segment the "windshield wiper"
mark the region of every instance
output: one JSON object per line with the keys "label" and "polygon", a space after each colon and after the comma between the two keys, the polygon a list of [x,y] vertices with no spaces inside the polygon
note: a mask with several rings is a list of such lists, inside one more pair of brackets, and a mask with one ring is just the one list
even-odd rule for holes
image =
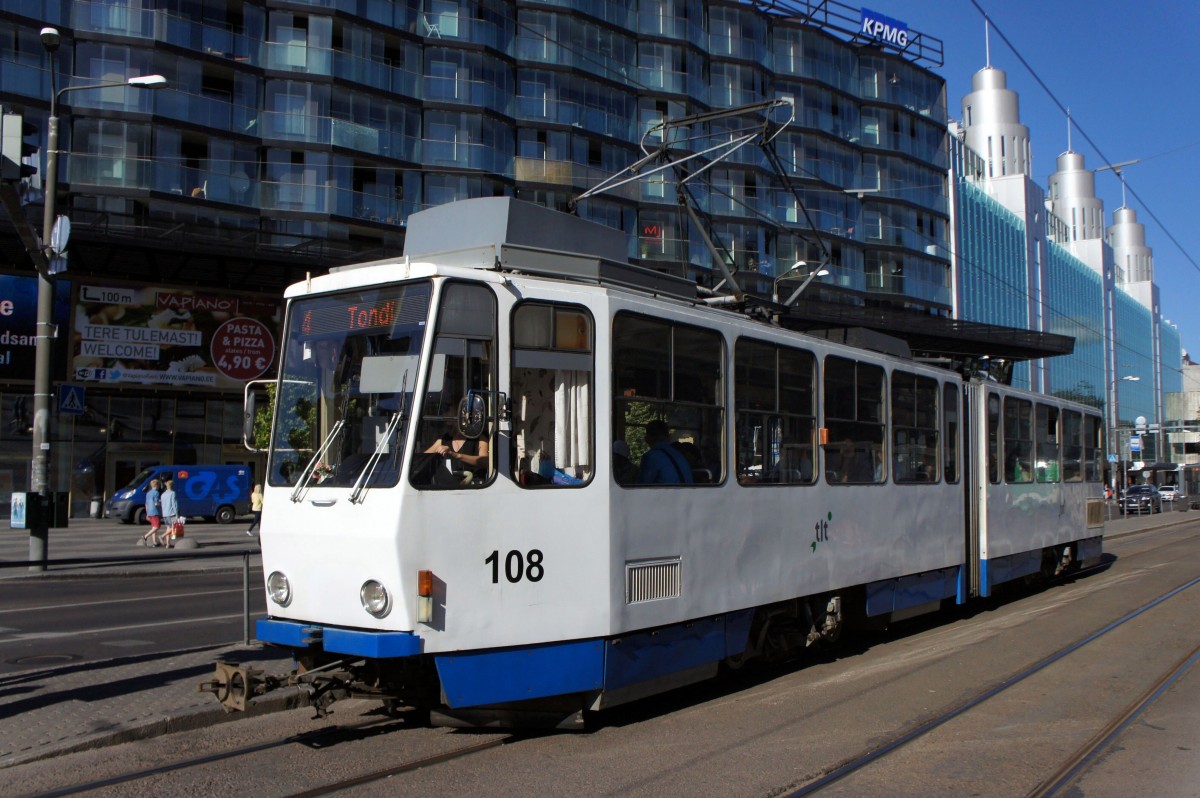
{"label": "windshield wiper", "polygon": [[[406,384],[408,375],[406,371],[402,379],[400,394],[400,407],[391,417],[387,426],[377,442],[375,449],[355,484],[349,499],[351,503],[358,503],[380,460],[385,447],[394,434],[400,422],[406,414]],[[394,454],[399,457],[401,453],[397,450]]]}
{"label": "windshield wiper", "polygon": [[316,467],[321,461],[322,456],[329,450],[332,444],[345,425],[345,415],[334,424],[334,425],[318,449],[303,470],[299,479],[291,495],[291,500],[297,503],[306,488]]}
{"label": "windshield wiper", "polygon": [[403,416],[403,411],[396,411],[390,419],[375,449],[355,484],[349,499],[351,503],[358,503],[362,494],[376,469],[381,458],[386,444],[391,439]]}

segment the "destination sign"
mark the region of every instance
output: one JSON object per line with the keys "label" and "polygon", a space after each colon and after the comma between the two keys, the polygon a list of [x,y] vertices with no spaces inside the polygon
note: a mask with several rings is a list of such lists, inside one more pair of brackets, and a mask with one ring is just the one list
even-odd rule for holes
{"label": "destination sign", "polygon": [[429,299],[428,293],[422,289],[415,293],[410,289],[406,294],[357,298],[346,297],[336,302],[306,303],[296,309],[300,333],[306,338],[322,338],[351,332],[368,334],[390,331],[398,326],[417,324],[424,321]]}

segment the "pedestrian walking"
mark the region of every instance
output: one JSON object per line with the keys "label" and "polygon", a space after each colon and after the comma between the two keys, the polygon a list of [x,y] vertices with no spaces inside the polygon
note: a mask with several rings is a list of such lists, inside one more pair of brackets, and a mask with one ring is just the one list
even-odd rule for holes
{"label": "pedestrian walking", "polygon": [[253,536],[255,531],[261,520],[263,501],[262,485],[256,483],[250,496],[253,519],[250,525],[246,530],[247,536]]}
{"label": "pedestrian walking", "polygon": [[156,537],[161,524],[160,485],[158,479],[151,479],[150,489],[146,494],[146,518],[150,525],[149,529],[142,537],[138,545],[150,547],[157,546]]}
{"label": "pedestrian walking", "polygon": [[175,525],[178,520],[179,511],[176,493],[173,488],[173,480],[167,479],[165,483],[165,488],[160,497],[162,517],[163,523],[160,544],[171,549]]}

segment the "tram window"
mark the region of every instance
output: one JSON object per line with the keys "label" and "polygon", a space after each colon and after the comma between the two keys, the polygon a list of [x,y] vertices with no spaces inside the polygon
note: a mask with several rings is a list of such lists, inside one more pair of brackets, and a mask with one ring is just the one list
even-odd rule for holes
{"label": "tram window", "polygon": [[[630,462],[639,466],[637,474],[613,475],[619,484],[713,484],[723,480],[724,384],[723,380],[724,344],[719,333],[687,325],[622,313],[613,322],[613,450],[628,450]],[[655,442],[647,440],[647,430],[656,419],[667,423],[672,451],[643,461]],[[654,468],[660,462],[671,467]]]}
{"label": "tram window", "polygon": [[735,381],[737,477],[740,484],[811,484],[815,478],[816,409],[815,358],[811,353],[741,338],[736,344],[734,361]]}
{"label": "tram window", "polygon": [[958,479],[958,458],[959,414],[960,410],[958,386],[946,382],[942,387],[942,393],[943,401],[942,405],[943,421],[942,431],[943,449],[943,468],[945,481],[949,483],[956,483]]}
{"label": "tram window", "polygon": [[1088,415],[1085,420],[1084,441],[1084,457],[1086,472],[1085,478],[1089,482],[1097,482],[1101,481],[1103,470],[1102,460],[1104,455],[1103,442],[1103,423],[1100,417]]}
{"label": "tram window", "polygon": [[1064,482],[1077,482],[1083,479],[1082,461],[1083,453],[1083,417],[1080,413],[1069,410],[1064,410],[1063,415],[1062,477]]}
{"label": "tram window", "polygon": [[829,443],[824,457],[827,482],[835,484],[858,484],[883,482],[885,469],[885,427],[882,413],[886,376],[882,367],[847,359],[830,356],[824,360],[824,411]]}
{"label": "tram window", "polygon": [[902,371],[895,371],[891,374],[893,454],[894,480],[899,483],[926,483],[939,481],[938,468],[938,393],[936,380]]}
{"label": "tram window", "polygon": [[1060,451],[1059,430],[1058,426],[1059,414],[1058,408],[1039,403],[1036,406],[1036,449],[1035,472],[1037,482],[1042,483],[1058,482],[1060,477],[1059,472]]}
{"label": "tram window", "polygon": [[[496,312],[494,295],[489,288],[475,284],[452,282],[442,292],[429,376],[410,474],[412,485],[422,488],[480,488],[490,484],[495,472],[495,453],[492,440],[496,410],[494,342]],[[475,437],[467,437],[460,423],[460,405],[476,396],[485,412],[483,433]]]}
{"label": "tram window", "polygon": [[1004,406],[1005,480],[1011,483],[1030,483],[1033,477],[1032,462],[1032,402],[1006,396]]}
{"label": "tram window", "polygon": [[[289,310],[273,441],[267,478],[273,486],[295,486],[303,478],[308,488],[346,488],[361,483],[373,488],[394,485],[399,480],[400,453],[405,447],[405,428],[397,419],[413,406],[417,356],[421,352],[432,287],[422,282],[394,286],[362,288],[296,299]],[[203,415],[204,405],[197,403],[197,410]],[[188,408],[180,401],[181,414]]]}
{"label": "tram window", "polygon": [[1000,429],[1001,423],[1000,400],[996,394],[989,394],[987,398],[987,424],[988,478],[990,483],[997,484],[1001,482],[1000,453]]}
{"label": "tram window", "polygon": [[513,344],[511,381],[513,425],[513,467],[515,480],[523,487],[581,485],[589,481],[594,473],[594,426],[592,418],[593,360],[592,356],[593,326],[591,315],[579,307],[528,302],[518,305],[513,314],[512,329]]}

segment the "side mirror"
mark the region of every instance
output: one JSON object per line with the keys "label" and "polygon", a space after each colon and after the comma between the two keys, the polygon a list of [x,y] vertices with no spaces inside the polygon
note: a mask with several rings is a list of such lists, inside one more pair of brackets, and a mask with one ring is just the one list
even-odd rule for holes
{"label": "side mirror", "polygon": [[486,425],[487,419],[486,400],[482,394],[468,392],[467,396],[462,399],[459,403],[457,424],[460,432],[465,438],[472,439],[480,438]]}
{"label": "side mirror", "polygon": [[273,409],[268,390],[268,386],[274,386],[278,383],[274,380],[254,380],[246,383],[244,388],[243,425],[243,443],[247,450],[258,454],[267,450],[258,446],[255,439],[255,424],[260,408],[266,408],[269,414]]}

